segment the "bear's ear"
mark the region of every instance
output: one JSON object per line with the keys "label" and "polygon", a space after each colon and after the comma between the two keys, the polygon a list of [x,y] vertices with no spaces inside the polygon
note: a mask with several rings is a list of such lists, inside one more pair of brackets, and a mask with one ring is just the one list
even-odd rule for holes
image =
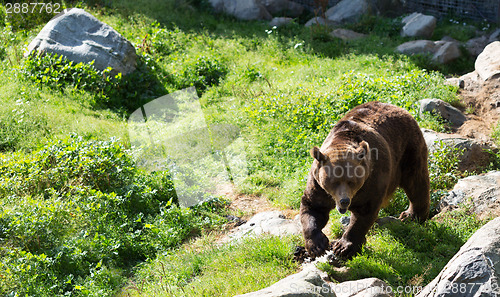
{"label": "bear's ear", "polygon": [[327,160],[326,156],[321,153],[318,147],[314,146],[310,151],[311,156],[315,159],[320,162],[323,162]]}
{"label": "bear's ear", "polygon": [[366,158],[369,159],[370,159],[370,150],[369,145],[366,141],[362,141],[360,144],[360,148],[358,149],[357,156],[358,160],[362,160]]}

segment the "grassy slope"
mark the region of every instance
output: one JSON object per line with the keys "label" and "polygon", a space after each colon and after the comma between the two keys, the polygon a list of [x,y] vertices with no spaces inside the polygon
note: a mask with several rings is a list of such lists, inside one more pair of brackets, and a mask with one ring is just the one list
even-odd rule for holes
{"label": "grassy slope", "polygon": [[[135,44],[144,46],[145,56],[153,59],[157,68],[154,72],[167,93],[196,83],[189,73],[199,60],[210,61],[227,69],[227,74],[221,77],[220,83],[200,93],[206,119],[210,123],[231,123],[239,126],[246,141],[250,176],[239,188],[242,192],[267,195],[276,205],[297,208],[310,160],[307,153],[311,145],[318,145],[335,122],[344,112],[356,105],[371,100],[379,100],[394,103],[410,110],[422,126],[443,130],[443,125],[433,117],[417,115],[415,101],[433,96],[451,102],[455,100],[454,89],[443,85],[443,74],[424,71],[421,67],[431,67],[424,58],[411,59],[394,54],[393,49],[401,41],[394,21],[367,19],[356,28],[373,34],[367,39],[348,43],[332,39],[320,28],[308,29],[296,24],[273,31],[264,24],[257,22],[239,22],[227,17],[216,17],[178,1],[156,1],[140,2],[124,0],[113,2],[113,8],[89,9],[98,18],[112,26]],[[210,236],[194,249],[171,251],[139,267],[131,294],[177,294],[195,296],[230,295],[259,289],[294,271],[297,265],[290,262],[293,246],[301,241],[296,238],[283,240],[267,239],[246,242],[240,247],[213,247]],[[2,149],[31,151],[49,141],[65,138],[71,131],[90,139],[105,139],[117,135],[127,147],[127,133],[122,114],[90,105],[93,94],[40,88],[19,78],[11,66],[17,64],[22,48],[40,28],[22,34],[2,33],[8,50],[9,63],[4,63],[0,71],[0,132]],[[423,228],[413,224],[394,229],[372,230],[365,253],[348,264],[354,273],[340,278],[378,276],[394,285],[428,282],[478,226],[478,222],[457,226],[464,218],[459,216],[446,222],[431,222]],[[423,236],[429,239],[417,249],[410,249],[405,243]],[[441,250],[429,253],[427,247],[437,245]],[[470,61],[459,62],[459,67],[470,67]],[[396,214],[405,203],[401,204],[388,214]],[[438,68],[448,73],[458,69]],[[452,245],[439,240],[444,235]],[[417,235],[403,235],[414,229]],[[107,287],[106,292],[114,291],[118,287]],[[339,232],[338,224],[334,224],[334,234]],[[408,265],[405,259],[411,259],[415,265]],[[158,28],[151,24],[156,21],[161,24]],[[338,215],[332,213],[332,219],[338,219]]]}

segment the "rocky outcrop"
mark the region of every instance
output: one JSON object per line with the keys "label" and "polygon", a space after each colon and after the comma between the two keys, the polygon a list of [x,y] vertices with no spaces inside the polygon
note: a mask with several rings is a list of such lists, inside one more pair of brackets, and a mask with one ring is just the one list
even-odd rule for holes
{"label": "rocky outcrop", "polygon": [[381,280],[376,278],[367,278],[363,279],[354,281],[349,281],[333,285],[333,291],[336,293],[337,297],[390,297],[394,296],[392,289],[388,284]]}
{"label": "rocky outcrop", "polygon": [[61,55],[76,63],[89,63],[93,61],[95,68],[102,71],[109,67],[113,69],[112,74],[120,73],[125,74],[135,71],[137,55],[134,46],[127,40],[110,26],[102,22],[87,12],[82,9],[73,8],[54,18],[46,24],[40,32],[28,46],[27,55],[38,53],[51,53]]}
{"label": "rocky outcrop", "polygon": [[289,276],[266,288],[253,292],[236,296],[234,297],[286,297],[296,296],[307,297],[335,297],[336,295],[330,286],[330,284],[323,280],[322,275],[326,274],[311,266],[298,273]]}
{"label": "rocky outcrop", "polygon": [[500,218],[496,218],[478,230],[449,262],[443,269],[438,276],[419,293],[416,297],[451,296],[469,297],[484,296],[500,296]]}
{"label": "rocky outcrop", "polygon": [[458,207],[468,205],[480,218],[490,216],[496,216],[500,215],[500,171],[493,171],[480,175],[470,176],[459,180],[452,190],[441,200],[439,205],[441,209],[452,207]]}
{"label": "rocky outcrop", "polygon": [[420,13],[413,13],[402,20],[404,25],[400,34],[404,37],[419,37],[428,38],[432,37],[434,30],[436,26],[437,20],[434,16],[424,15]]}
{"label": "rocky outcrop", "polygon": [[448,103],[442,100],[438,99],[424,99],[419,101],[420,105],[420,112],[428,112],[432,113],[437,114],[442,118],[448,121],[453,125],[457,127],[461,126],[467,119],[463,113],[459,110]]}

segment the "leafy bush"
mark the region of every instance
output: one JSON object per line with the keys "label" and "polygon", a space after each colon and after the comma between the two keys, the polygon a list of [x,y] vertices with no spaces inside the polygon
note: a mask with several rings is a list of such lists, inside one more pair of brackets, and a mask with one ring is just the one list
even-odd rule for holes
{"label": "leafy bush", "polygon": [[47,86],[52,89],[61,91],[68,87],[75,91],[85,91],[93,94],[93,102],[88,102],[91,106],[101,108],[111,108],[122,111],[132,111],[144,104],[149,100],[165,94],[165,90],[153,72],[155,61],[148,56],[139,56],[137,67],[135,71],[125,76],[120,73],[114,76],[110,74],[112,69],[108,68],[103,71],[98,70],[93,66],[93,62],[89,63],[75,63],[60,55],[54,54],[33,54],[23,61],[20,71],[23,77],[33,82],[39,87],[43,87]]}
{"label": "leafy bush", "polygon": [[431,186],[431,189],[437,190],[444,189],[450,189],[457,181],[461,175],[461,173],[458,169],[459,162],[462,154],[464,153],[464,149],[451,147],[441,140],[439,143],[439,147],[430,153],[429,158],[429,170]]}
{"label": "leafy bush", "polygon": [[181,67],[181,72],[177,76],[177,86],[181,89],[195,86],[199,96],[209,87],[218,85],[228,72],[227,67],[217,58],[203,55],[193,58],[187,58],[183,65]]}
{"label": "leafy bush", "polygon": [[219,200],[212,200],[189,209],[176,207],[176,194],[168,172],[145,173],[138,170],[125,148],[117,140],[103,141],[85,141],[81,137],[73,136],[66,140],[52,143],[30,155],[15,153],[0,156],[0,203],[2,207],[0,213],[0,273],[4,281],[0,286],[0,295],[11,294],[45,296],[58,296],[79,292],[85,296],[108,296],[124,281],[127,270],[139,261],[156,256],[156,252],[177,246],[185,239],[223,221],[219,214],[226,204]]}

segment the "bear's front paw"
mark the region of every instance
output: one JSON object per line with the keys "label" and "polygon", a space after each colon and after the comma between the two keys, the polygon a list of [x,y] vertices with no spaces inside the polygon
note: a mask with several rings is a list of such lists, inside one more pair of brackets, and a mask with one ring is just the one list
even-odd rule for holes
{"label": "bear's front paw", "polygon": [[311,238],[305,240],[305,247],[310,256],[314,257],[318,257],[322,255],[328,247],[329,245],[329,241],[327,237],[321,232],[314,234]]}
{"label": "bear's front paw", "polygon": [[333,252],[338,258],[345,259],[349,259],[353,257],[355,255],[360,252],[361,248],[361,245],[357,244],[355,244],[352,242],[342,238],[333,243],[332,248]]}

